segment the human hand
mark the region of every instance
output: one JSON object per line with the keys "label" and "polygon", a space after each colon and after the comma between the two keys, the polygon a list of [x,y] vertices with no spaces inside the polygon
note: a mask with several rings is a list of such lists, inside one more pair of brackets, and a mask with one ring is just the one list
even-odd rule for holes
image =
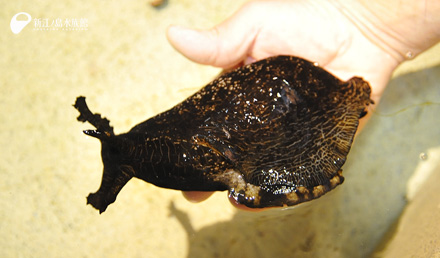
{"label": "human hand", "polygon": [[247,3],[231,17],[222,23],[209,30],[192,30],[174,26],[170,27],[168,31],[168,39],[174,47],[189,59],[202,64],[206,64],[224,68],[231,68],[276,55],[292,55],[301,57],[317,63],[324,68],[343,80],[347,80],[354,76],[360,76],[369,81],[372,88],[372,97],[374,101],[378,101],[392,72],[400,62],[380,47],[369,41],[350,20],[333,5],[326,1],[303,1],[260,1]]}
{"label": "human hand", "polygon": [[[302,57],[318,64],[342,80],[347,80],[354,76],[360,76],[369,82],[372,90],[372,98],[377,104],[393,71],[405,59],[380,41],[375,41],[365,35],[364,19],[359,16],[360,23],[352,20],[357,12],[347,15],[347,8],[343,8],[334,1],[279,1],[256,1],[247,3],[232,16],[220,24],[209,30],[193,30],[171,25],[168,31],[168,39],[175,48],[189,59],[202,64],[206,64],[228,69],[276,55],[292,55]],[[210,196],[211,192],[185,192],[185,197],[192,201],[202,201]],[[380,34],[383,28],[376,28],[367,22],[368,27],[373,35]],[[237,205],[234,200],[230,198],[232,204]]]}

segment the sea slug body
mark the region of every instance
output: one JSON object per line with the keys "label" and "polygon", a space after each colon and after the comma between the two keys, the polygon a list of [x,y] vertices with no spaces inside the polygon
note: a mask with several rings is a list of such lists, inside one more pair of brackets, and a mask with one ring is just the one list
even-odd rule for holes
{"label": "sea slug body", "polygon": [[80,113],[78,120],[91,123],[96,129],[83,131],[88,135],[98,138],[102,144],[102,157],[104,168],[102,182],[98,192],[88,195],[87,202],[103,213],[108,205],[114,202],[118,193],[131,178],[135,177],[161,187],[187,191],[220,191],[227,190],[236,201],[249,207],[291,206],[320,197],[344,181],[341,168],[350,149],[359,121],[371,103],[369,83],[356,76],[345,83],[312,62],[293,56],[278,56],[262,60],[236,69],[222,75],[176,106],[135,126],[127,133],[115,135],[109,121],[98,114],[94,114],[88,109],[84,97],[78,97],[74,105]]}

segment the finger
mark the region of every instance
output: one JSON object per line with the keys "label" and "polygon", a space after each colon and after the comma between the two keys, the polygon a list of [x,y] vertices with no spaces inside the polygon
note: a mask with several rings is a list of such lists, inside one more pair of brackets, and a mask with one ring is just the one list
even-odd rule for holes
{"label": "finger", "polygon": [[185,198],[189,201],[195,203],[203,201],[209,198],[214,192],[195,191],[183,191],[182,193]]}
{"label": "finger", "polygon": [[251,18],[247,20],[248,12],[239,12],[233,16],[217,26],[209,30],[195,30],[177,26],[172,26],[168,28],[167,35],[169,41],[175,49],[194,62],[225,68],[233,67],[246,60],[256,37],[258,29],[255,24],[251,22]]}
{"label": "finger", "polygon": [[230,202],[235,208],[246,211],[254,212],[258,212],[266,210],[272,208],[252,208],[248,207],[243,204],[238,203],[232,196],[230,196],[228,197]]}
{"label": "finger", "polygon": [[[196,191],[183,191],[182,193],[185,198],[189,201],[195,203],[201,202],[209,198],[214,192]],[[234,197],[229,196],[229,200],[232,205],[236,208],[241,210],[254,212],[258,212],[269,209],[270,208],[250,208],[244,205],[237,202],[232,198]]]}

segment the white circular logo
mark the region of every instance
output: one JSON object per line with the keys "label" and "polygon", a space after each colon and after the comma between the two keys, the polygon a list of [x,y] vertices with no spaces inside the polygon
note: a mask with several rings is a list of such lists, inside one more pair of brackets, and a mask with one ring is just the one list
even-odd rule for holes
{"label": "white circular logo", "polygon": [[[31,15],[25,12],[21,12],[16,14],[12,17],[10,24],[11,29],[14,34],[16,34],[20,33],[25,26],[31,22]],[[24,21],[20,20],[17,20],[17,17],[20,15],[25,15],[27,18],[28,19]]]}

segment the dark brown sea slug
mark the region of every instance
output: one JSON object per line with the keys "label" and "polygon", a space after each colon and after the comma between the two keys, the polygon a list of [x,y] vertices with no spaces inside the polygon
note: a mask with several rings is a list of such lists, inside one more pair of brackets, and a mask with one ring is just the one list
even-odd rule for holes
{"label": "dark brown sea slug", "polygon": [[88,109],[84,97],[78,97],[74,106],[81,113],[77,120],[90,123],[97,129],[83,131],[88,135],[98,138],[102,144],[102,159],[105,167],[101,185],[98,191],[88,196],[86,201],[103,213],[109,204],[114,202],[119,192],[130,179],[135,177],[161,187],[187,191],[218,191],[227,190],[236,201],[250,207],[290,206],[319,197],[343,182],[341,168],[350,149],[360,118],[365,115],[368,105],[372,103],[369,84],[361,78],[354,77],[345,83],[313,63],[294,56],[279,56],[265,59],[239,68],[224,74],[175,107],[135,126],[127,133],[115,135],[109,121],[98,114],[94,114]]}

